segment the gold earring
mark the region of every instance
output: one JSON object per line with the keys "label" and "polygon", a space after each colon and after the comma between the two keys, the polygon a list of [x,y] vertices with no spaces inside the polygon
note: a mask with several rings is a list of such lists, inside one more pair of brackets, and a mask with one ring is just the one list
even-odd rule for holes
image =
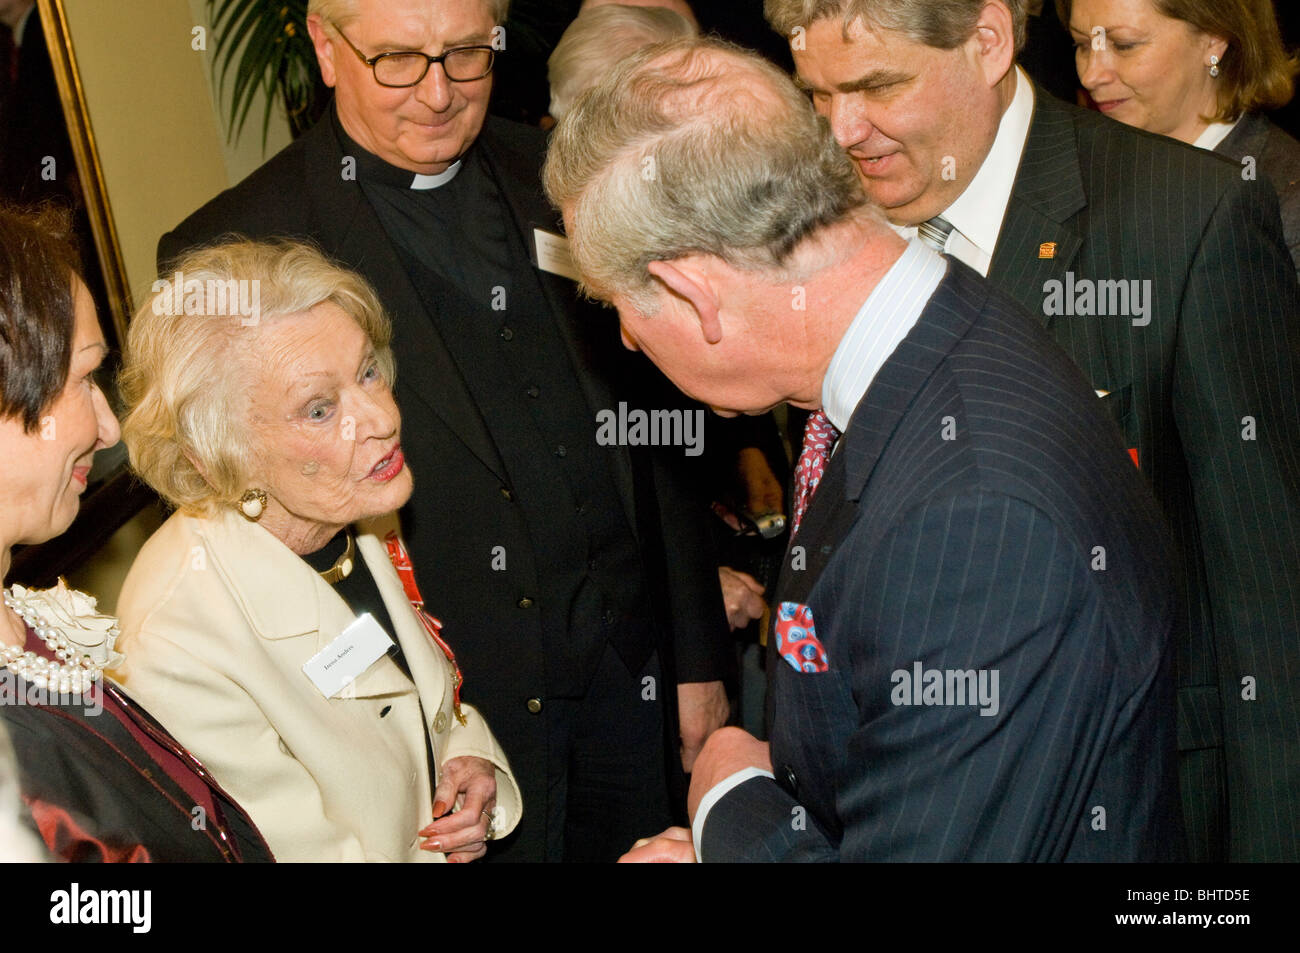
{"label": "gold earring", "polygon": [[239,500],[238,507],[243,516],[251,522],[257,522],[263,514],[267,504],[268,498],[264,490],[254,488],[246,491]]}

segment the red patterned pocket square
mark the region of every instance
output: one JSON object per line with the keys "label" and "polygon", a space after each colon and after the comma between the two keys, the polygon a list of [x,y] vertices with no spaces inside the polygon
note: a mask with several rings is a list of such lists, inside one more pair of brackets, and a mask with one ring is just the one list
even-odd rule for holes
{"label": "red patterned pocket square", "polygon": [[799,673],[819,673],[829,671],[828,655],[816,635],[812,611],[808,606],[792,602],[782,602],[778,609],[775,622],[776,647],[782,658]]}

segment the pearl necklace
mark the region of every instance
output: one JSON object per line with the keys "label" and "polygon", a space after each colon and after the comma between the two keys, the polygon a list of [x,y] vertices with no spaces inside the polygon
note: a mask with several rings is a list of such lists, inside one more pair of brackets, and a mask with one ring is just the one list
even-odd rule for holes
{"label": "pearl necklace", "polygon": [[[85,655],[80,655],[60,628],[45,618],[27,600],[14,597],[9,589],[3,591],[4,604],[15,612],[35,633],[55,655],[59,661],[54,662],[18,646],[4,646],[0,651],[0,659],[8,669],[40,689],[47,689],[64,694],[85,694],[100,677],[104,665]],[[119,633],[115,624],[110,632],[113,638]]]}

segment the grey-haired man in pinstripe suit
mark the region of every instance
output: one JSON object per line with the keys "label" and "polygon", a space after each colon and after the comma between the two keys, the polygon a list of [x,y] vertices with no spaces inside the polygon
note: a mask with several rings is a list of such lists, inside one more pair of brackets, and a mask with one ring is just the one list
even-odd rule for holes
{"label": "grey-haired man in pinstripe suit", "polygon": [[546,188],[565,218],[575,261],[589,291],[617,307],[625,344],[643,351],[682,389],[723,413],[759,413],[782,401],[814,411],[801,459],[795,533],[778,583],[770,647],[770,747],[737,728],[714,732],[694,766],[689,803],[694,830],[671,829],[634,847],[627,860],[1164,860],[1183,852],[1175,773],[1172,648],[1179,621],[1167,536],[1155,503],[1087,382],[1037,321],[966,266],[895,234],[871,205],[829,131],[786,77],[760,59],[714,41],[691,39],[635,55],[558,125],[546,166]]}

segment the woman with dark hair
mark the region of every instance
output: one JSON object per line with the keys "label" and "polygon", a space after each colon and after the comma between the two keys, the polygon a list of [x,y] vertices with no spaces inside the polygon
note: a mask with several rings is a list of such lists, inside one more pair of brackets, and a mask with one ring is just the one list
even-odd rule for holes
{"label": "woman with dark hair", "polygon": [[1076,44],[1076,65],[1081,82],[1101,111],[1121,122],[1213,151],[1242,164],[1244,175],[1265,174],[1278,193],[1287,244],[1300,271],[1300,144],[1261,114],[1291,101],[1298,64],[1283,45],[1272,0],[1056,0],[1062,21],[1068,23]]}
{"label": "woman with dark hair", "polygon": [[[96,600],[61,583],[55,589],[35,591],[16,584],[4,590],[0,622],[0,720],[13,747],[26,823],[35,828],[52,856],[69,861],[247,861],[272,859],[269,848],[242,810],[213,782],[206,770],[124,692],[104,680],[101,672],[123,658],[115,649],[118,621],[96,612]],[[0,574],[7,574],[14,545],[45,542],[67,530],[77,513],[95,452],[118,442],[120,427],[94,377],[107,351],[89,292],[78,274],[64,219],[56,212],[25,213],[0,205]]]}

